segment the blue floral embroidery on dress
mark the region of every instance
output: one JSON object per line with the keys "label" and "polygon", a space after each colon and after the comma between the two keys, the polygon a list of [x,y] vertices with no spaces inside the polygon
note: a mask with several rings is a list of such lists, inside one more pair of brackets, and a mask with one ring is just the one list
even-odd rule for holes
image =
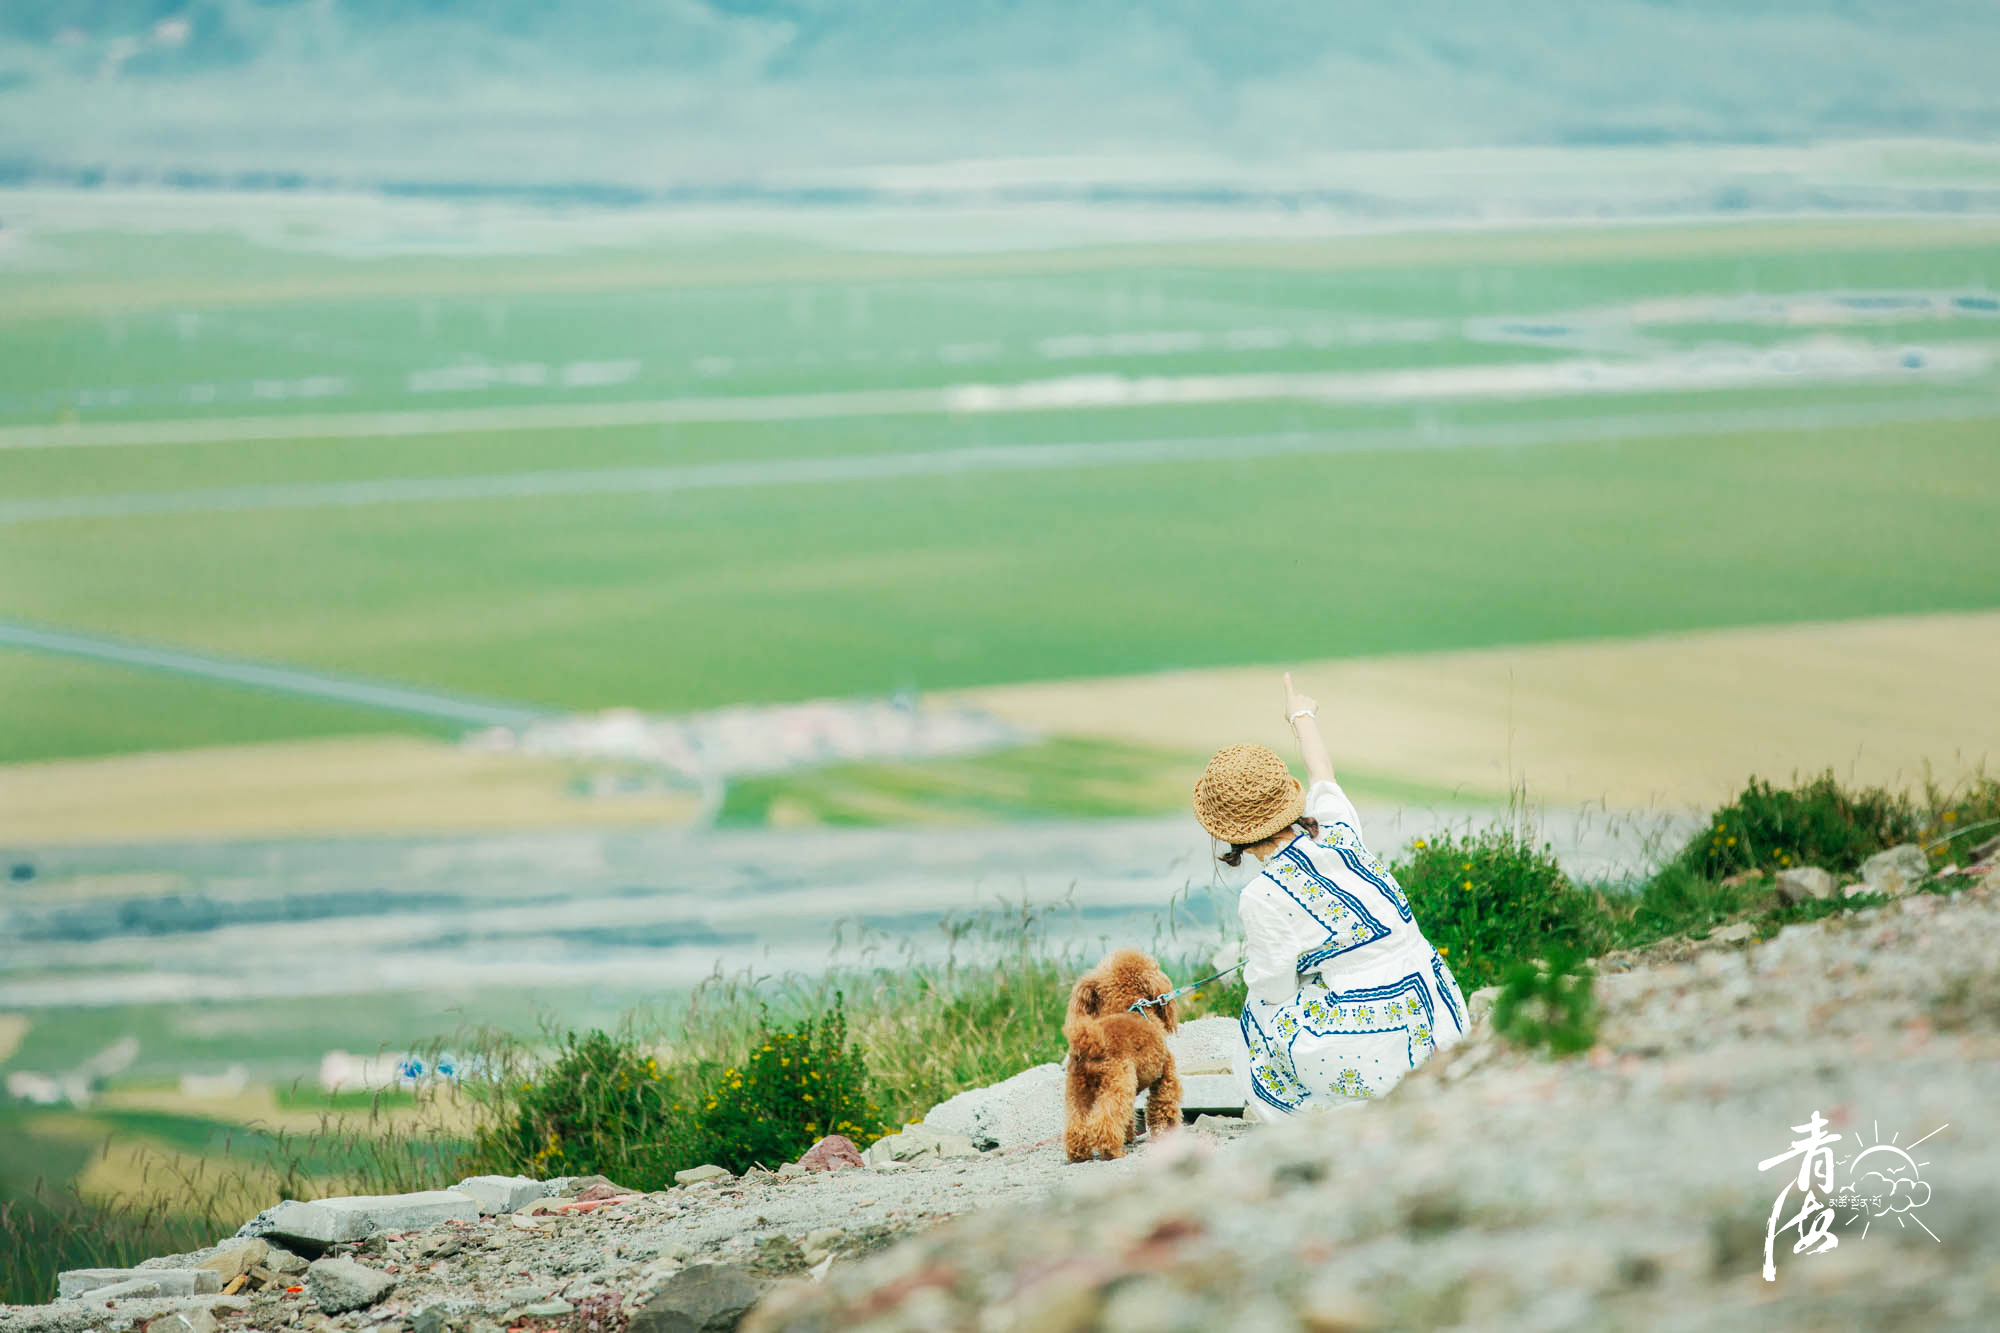
{"label": "blue floral embroidery on dress", "polygon": [[1317,870],[1303,851],[1288,847],[1267,866],[1264,873],[1329,933],[1326,944],[1300,953],[1295,967],[1300,972],[1310,971],[1330,958],[1389,936],[1391,930],[1370,914],[1360,900]]}
{"label": "blue floral embroidery on dress", "polygon": [[1364,1082],[1358,1069],[1349,1067],[1342,1069],[1335,1082],[1333,1090],[1339,1094],[1352,1097],[1365,1098],[1372,1096],[1372,1089]]}
{"label": "blue floral embroidery on dress", "polygon": [[1268,1040],[1246,1004],[1241,1020],[1241,1028],[1248,1050],[1253,1091],[1263,1100],[1283,1110],[1296,1111],[1310,1094],[1298,1075],[1291,1054],[1289,1041],[1281,1048]]}
{"label": "blue floral embroidery on dress", "polygon": [[1331,1006],[1332,1022],[1314,1024],[1309,1015],[1302,1028],[1316,1036],[1376,1034],[1402,1030],[1408,1034],[1410,1068],[1416,1068],[1434,1047],[1433,1008],[1427,987],[1421,975],[1413,972],[1390,984],[1328,994],[1336,1002]]}
{"label": "blue floral embroidery on dress", "polygon": [[1317,844],[1336,853],[1353,873],[1369,882],[1389,900],[1404,922],[1412,922],[1414,917],[1406,895],[1395,878],[1366,847],[1357,830],[1344,823],[1334,823],[1323,829]]}
{"label": "blue floral embroidery on dress", "polygon": [[1457,1030],[1462,1033],[1464,1026],[1460,1008],[1455,995],[1457,989],[1455,978],[1449,972],[1439,954],[1434,951],[1429,963],[1440,995]]}

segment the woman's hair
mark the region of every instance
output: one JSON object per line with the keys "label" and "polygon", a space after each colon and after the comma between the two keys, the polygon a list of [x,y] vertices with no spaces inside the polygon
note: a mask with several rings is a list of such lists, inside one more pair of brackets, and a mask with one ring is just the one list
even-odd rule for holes
{"label": "woman's hair", "polygon": [[[1242,855],[1251,848],[1271,840],[1267,838],[1250,843],[1231,844],[1229,851],[1218,857],[1219,861],[1233,868],[1240,866]],[[1309,839],[1317,839],[1320,832],[1320,825],[1314,818],[1303,815],[1298,819],[1286,828],[1303,830]],[[1278,834],[1270,835],[1277,838],[1287,830],[1281,829]]]}

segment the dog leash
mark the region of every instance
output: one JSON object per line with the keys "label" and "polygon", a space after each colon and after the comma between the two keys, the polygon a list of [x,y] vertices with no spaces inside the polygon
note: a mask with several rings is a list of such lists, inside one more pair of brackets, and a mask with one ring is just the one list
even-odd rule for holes
{"label": "dog leash", "polygon": [[1128,1012],[1140,1012],[1146,1008],[1162,1006],[1197,990],[1207,984],[1242,969],[1248,961],[1246,960],[1194,983],[1179,987],[1161,996],[1141,999],[1128,1006]]}

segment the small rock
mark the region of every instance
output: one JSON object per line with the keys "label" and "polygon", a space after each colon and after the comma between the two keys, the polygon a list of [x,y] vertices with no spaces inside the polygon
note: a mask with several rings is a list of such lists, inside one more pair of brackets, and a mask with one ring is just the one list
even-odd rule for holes
{"label": "small rock", "polygon": [[624,1196],[643,1192],[617,1184],[599,1173],[564,1179],[561,1190],[551,1188],[550,1193],[559,1193],[571,1198],[579,1198],[594,1190],[600,1192],[592,1196],[598,1198]]}
{"label": "small rock", "polygon": [[804,1240],[804,1247],[809,1250],[815,1249],[833,1251],[845,1237],[845,1231],[836,1227],[823,1227],[810,1232]]}
{"label": "small rock", "polygon": [[1929,863],[1922,850],[1914,844],[1903,844],[1869,857],[1861,866],[1861,877],[1874,891],[1892,895],[1900,895],[1920,885],[1930,874]]}
{"label": "small rock", "polygon": [[732,1178],[732,1172],[711,1163],[695,1167],[676,1172],[675,1177],[676,1184],[685,1186]]}
{"label": "small rock", "polygon": [[220,1326],[213,1312],[208,1309],[199,1307],[155,1316],[145,1324],[146,1333],[218,1333]]}
{"label": "small rock", "polygon": [[332,1315],[365,1308],[382,1300],[397,1284],[393,1277],[349,1259],[331,1258],[315,1261],[307,1268],[305,1285],[309,1296],[322,1311]]}
{"label": "small rock", "polygon": [[1755,927],[1747,921],[1739,921],[1724,926],[1712,932],[1709,939],[1724,943],[1731,943],[1743,941],[1753,938],[1756,933]]}
{"label": "small rock", "polygon": [[502,1313],[508,1312],[549,1299],[549,1293],[539,1286],[517,1285],[502,1290],[486,1303],[488,1309]]}
{"label": "small rock", "polygon": [[826,1171],[864,1167],[866,1164],[858,1147],[847,1136],[835,1134],[823,1137],[813,1144],[795,1164],[804,1171]]}
{"label": "small rock", "polygon": [[1836,883],[1831,874],[1819,867],[1801,866],[1780,871],[1776,877],[1775,890],[1780,903],[1790,905],[1812,899],[1827,899],[1835,895]]}
{"label": "small rock", "polygon": [[263,1267],[279,1275],[294,1275],[303,1273],[308,1265],[308,1260],[288,1250],[276,1245],[269,1245]]}
{"label": "small rock", "polygon": [[1298,1312],[1304,1327],[1314,1333],[1360,1333],[1380,1327],[1382,1322],[1380,1313],[1353,1290],[1351,1283],[1329,1275],[1311,1282],[1301,1295]]}
{"label": "small rock", "polygon": [[577,1202],[597,1202],[634,1197],[637,1192],[606,1181],[591,1183],[577,1192],[574,1197]]}
{"label": "small rock", "polygon": [[627,1333],[730,1333],[767,1289],[768,1284],[731,1265],[703,1264],[685,1268],[671,1277],[632,1316]]}
{"label": "small rock", "polygon": [[521,1308],[520,1315],[533,1318],[556,1318],[573,1313],[576,1307],[569,1302],[560,1298],[554,1298],[549,1300],[536,1303]]}
{"label": "small rock", "polygon": [[424,1307],[415,1313],[411,1321],[411,1333],[443,1333],[448,1317],[444,1306],[435,1303]]}
{"label": "small rock", "polygon": [[266,1265],[271,1248],[266,1241],[256,1238],[233,1238],[222,1243],[215,1254],[197,1262],[196,1267],[215,1271],[224,1285],[236,1278],[247,1274],[254,1267]]}
{"label": "small rock", "polygon": [[781,1178],[789,1178],[808,1174],[808,1169],[796,1162],[781,1165],[776,1174]]}

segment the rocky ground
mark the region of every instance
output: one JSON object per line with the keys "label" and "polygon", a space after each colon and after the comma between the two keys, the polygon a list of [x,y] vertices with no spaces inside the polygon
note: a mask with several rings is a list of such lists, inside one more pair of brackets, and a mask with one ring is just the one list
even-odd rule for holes
{"label": "rocky ground", "polygon": [[[913,1134],[863,1168],[711,1181],[635,1196],[602,1181],[523,1182],[477,1190],[356,1222],[267,1214],[224,1249],[151,1261],[149,1273],[204,1264],[238,1294],[151,1295],[107,1285],[52,1305],[0,1311],[0,1333],[139,1327],[196,1333],[215,1327],[485,1333],[502,1328],[648,1333],[741,1327],[751,1333],[831,1329],[1262,1330],[1405,1328],[1994,1328],[2000,1323],[2000,1156],[1986,1119],[2000,1096],[2000,879],[1950,897],[1923,894],[1761,938],[1745,928],[1600,961],[1601,1040],[1588,1054],[1556,1064],[1503,1047],[1484,1023],[1377,1101],[1277,1126],[1208,1119],[1120,1161],[1070,1166],[1047,1141],[980,1152],[961,1136]],[[1760,1172],[1759,1162],[1784,1154],[1814,1111],[1832,1123],[1837,1190],[1888,1200],[1835,1210],[1835,1249],[1796,1254],[1788,1231],[1774,1245],[1775,1281],[1763,1278],[1767,1218],[1797,1158]],[[1851,1159],[1878,1141],[1913,1146],[1914,1176],[1896,1185],[1891,1152]],[[314,1245],[281,1232],[350,1225],[362,1239]]]}

